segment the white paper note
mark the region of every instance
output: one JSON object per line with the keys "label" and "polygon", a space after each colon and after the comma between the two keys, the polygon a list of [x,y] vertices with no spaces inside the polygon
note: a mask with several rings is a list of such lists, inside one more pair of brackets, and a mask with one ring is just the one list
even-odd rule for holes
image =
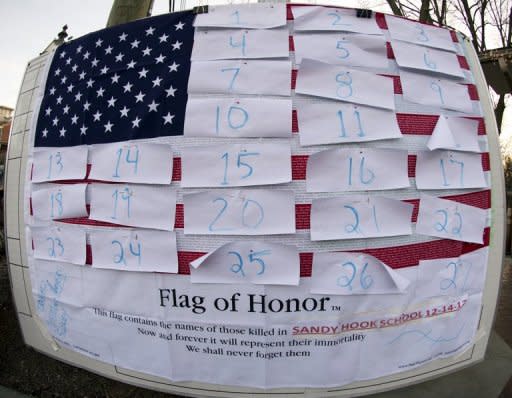
{"label": "white paper note", "polygon": [[91,204],[90,219],[108,222],[122,225],[144,227],[172,231],[175,223],[176,197],[176,191],[169,186],[148,186],[124,184],[91,184]]}
{"label": "white paper note", "polygon": [[191,263],[191,283],[246,283],[280,285],[298,285],[300,273],[300,263],[299,254],[296,247],[272,243],[252,241],[244,241],[240,242],[232,242],[224,245]]}
{"label": "white paper note", "polygon": [[423,24],[405,19],[386,15],[387,26],[392,39],[405,41],[423,46],[438,48],[454,52],[456,51],[450,32],[446,29]]}
{"label": "white paper note", "polygon": [[100,145],[95,145],[91,151],[91,170],[89,178],[95,180],[122,182],[128,182],[150,184],[170,184],[172,175],[173,155],[171,146],[166,144],[150,143],[135,143],[123,142],[119,143]]}
{"label": "white paper note", "polygon": [[373,197],[365,196],[355,197],[351,196],[334,198],[314,199],[312,203],[311,214],[311,240],[351,239],[377,237],[407,235],[412,234],[411,223],[411,218],[414,206],[401,201],[382,197]]}
{"label": "white paper note", "polygon": [[293,191],[279,190],[235,190],[230,189],[219,191],[212,191],[183,195],[185,217],[184,234],[223,235],[258,235],[295,233],[295,207]]}
{"label": "white paper note", "polygon": [[52,261],[68,262],[84,266],[86,258],[86,231],[79,228],[72,228],[61,226],[50,226],[48,227],[35,227],[31,228],[33,247],[34,245],[34,257]]}
{"label": "white paper note", "polygon": [[389,109],[395,109],[393,81],[391,78],[357,70],[347,68],[343,66],[336,66],[304,58],[299,69],[296,88],[296,93],[329,98],[343,101]]}
{"label": "white paper note", "polygon": [[401,68],[407,68],[420,70],[448,75],[456,77],[464,78],[464,74],[461,68],[457,57],[454,53],[403,42],[399,41],[393,41],[392,46],[396,61]]}
{"label": "white paper note", "polygon": [[355,9],[344,9],[331,7],[311,6],[304,6],[296,7],[296,6],[291,8],[294,18],[294,29],[297,31],[339,31],[356,32],[374,35],[382,35],[383,33],[377,24],[374,15],[370,18],[358,18]]}
{"label": "white paper note", "polygon": [[379,190],[405,188],[409,186],[408,169],[408,156],[407,151],[380,149],[347,148],[347,149],[338,148],[323,151],[310,155],[307,165],[307,179],[306,183],[308,192],[328,192],[361,191]]}
{"label": "white paper note", "polygon": [[46,148],[33,151],[33,158],[32,182],[38,182],[77,179],[84,179],[87,171],[88,149],[86,145],[63,148]]}
{"label": "white paper note", "polygon": [[220,187],[277,184],[290,182],[292,177],[291,172],[291,149],[289,143],[249,143],[247,144],[229,144],[188,147],[183,148],[181,152],[182,170],[181,187]]}
{"label": "white paper note", "polygon": [[466,85],[460,84],[444,79],[408,72],[401,70],[400,77],[403,93],[403,98],[408,101],[419,104],[439,107],[445,109],[450,109],[472,114],[473,106],[468,93],[468,89]]}
{"label": "white paper note", "polygon": [[440,115],[433,132],[427,144],[427,145],[430,150],[441,149],[448,149],[457,151],[480,152],[481,151],[478,141],[478,128],[479,122],[476,120],[464,118],[454,117],[444,115]]}
{"label": "white paper note", "polygon": [[292,122],[292,101],[288,99],[244,98],[189,98],[187,104],[184,131],[185,136],[254,137],[278,137],[287,138],[291,136]]}
{"label": "white paper note", "polygon": [[295,56],[296,63],[300,64],[303,58],[308,58],[332,64],[352,66],[359,66],[375,68],[387,68],[389,64],[387,53],[386,42],[383,36],[371,36],[362,34],[320,33],[294,34]]}
{"label": "white paper note", "polygon": [[290,60],[220,60],[218,61],[196,61],[191,63],[190,75],[188,87],[188,94],[195,94],[210,93],[219,94],[250,94],[290,96],[291,92],[291,72],[292,66]]}
{"label": "white paper note", "polygon": [[314,253],[311,287],[311,293],[318,294],[348,295],[357,294],[383,294],[404,293],[410,282],[385,264],[374,257],[361,253],[331,252],[333,253]]}
{"label": "white paper note", "polygon": [[416,170],[416,185],[418,189],[451,189],[474,188],[483,188],[487,186],[482,166],[481,155],[472,153],[456,152],[444,150],[436,150],[434,151],[419,151],[417,155]]}
{"label": "white paper note", "polygon": [[416,227],[416,233],[426,235],[468,242],[483,243],[483,234],[487,219],[488,211],[483,209],[459,203],[454,201],[437,198],[429,195],[421,194],[420,199],[419,212]]}
{"label": "white paper note", "polygon": [[278,28],[280,29],[264,30],[230,29],[213,29],[196,31],[194,37],[194,42],[191,59],[193,61],[199,61],[229,59],[275,58],[289,58],[289,32],[287,28]]}
{"label": "white paper note", "polygon": [[359,142],[398,138],[402,137],[395,113],[391,111],[358,105],[349,104],[341,103],[324,103],[320,104],[310,103],[303,103],[297,104],[297,114],[299,126],[300,142],[302,146],[336,143]]}
{"label": "white paper note", "polygon": [[283,3],[258,3],[250,4],[208,5],[208,12],[197,15],[194,22],[194,27],[219,27],[242,28],[249,28],[260,29],[273,28],[286,25],[286,5]]}
{"label": "white paper note", "polygon": [[178,273],[178,266],[176,242],[176,236],[175,232],[145,230],[128,230],[118,229],[106,231],[96,230],[89,233],[91,242],[92,256],[92,266],[96,268],[101,268],[116,269],[126,271]]}
{"label": "white paper note", "polygon": [[487,247],[453,258],[447,258],[431,260],[421,260],[419,263],[418,274],[418,278],[416,286],[416,297],[421,298],[435,297],[445,295],[457,297],[467,294],[474,294],[481,293],[484,288],[489,249]]}
{"label": "white paper note", "polygon": [[34,218],[41,220],[61,219],[87,216],[86,201],[86,192],[87,184],[71,184],[67,185],[53,185],[49,188],[39,189],[32,191],[31,197],[33,213]]}

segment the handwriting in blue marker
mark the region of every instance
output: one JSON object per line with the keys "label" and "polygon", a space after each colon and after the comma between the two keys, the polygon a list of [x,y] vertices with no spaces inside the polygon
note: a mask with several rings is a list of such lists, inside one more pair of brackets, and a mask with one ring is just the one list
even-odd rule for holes
{"label": "handwriting in blue marker", "polygon": [[123,190],[115,189],[112,195],[114,199],[113,210],[113,215],[110,217],[113,219],[117,219],[118,214],[117,213],[118,209],[119,199],[124,202],[126,202],[126,215],[129,219],[131,215],[131,199],[133,192],[129,187],[125,187]]}
{"label": "handwriting in blue marker", "polygon": [[[114,253],[113,260],[115,264],[120,264],[127,265],[125,254],[125,249],[122,243],[118,240],[114,240],[110,243],[117,249],[117,253]],[[135,257],[139,266],[141,265],[141,243],[137,239],[130,241],[128,245],[128,250],[132,257]]]}
{"label": "handwriting in blue marker", "polygon": [[239,10],[234,11],[231,15],[234,16],[235,22],[233,23],[238,25],[241,24],[240,19],[240,14]]}
{"label": "handwriting in blue marker", "polygon": [[432,90],[438,94],[441,105],[445,105],[443,90],[441,86],[438,82],[432,81],[430,86]]}
{"label": "handwriting in blue marker", "polygon": [[228,90],[231,91],[233,90],[235,81],[237,78],[241,68],[239,67],[234,67],[232,68],[225,68],[221,69],[221,72],[234,72],[229,85]]}
{"label": "handwriting in blue marker", "polygon": [[420,25],[416,25],[415,27],[418,31],[417,36],[416,35],[417,40],[422,42],[426,42],[430,41],[430,40],[427,34],[424,29],[425,28]]}
{"label": "handwriting in blue marker", "polygon": [[45,239],[49,244],[48,251],[48,255],[53,258],[60,257],[64,254],[65,251],[64,246],[60,238],[56,237],[49,237]]}
{"label": "handwriting in blue marker", "polygon": [[[453,183],[457,184],[461,187],[464,187],[464,162],[456,159],[453,154],[450,154],[448,159],[441,159],[439,160],[442,178],[443,182],[443,186],[449,186]],[[448,166],[458,168],[459,174],[458,172],[459,177],[457,182],[453,182],[448,180],[447,171]]]}
{"label": "handwriting in blue marker", "polygon": [[336,49],[339,50],[339,53],[337,54],[338,58],[343,59],[345,59],[349,57],[350,55],[350,50],[345,47],[344,45],[348,44],[351,42],[347,39],[343,38],[343,39],[337,41],[336,45]]}
{"label": "handwriting in blue marker", "polygon": [[352,24],[348,23],[342,23],[341,21],[341,17],[338,13],[334,12],[331,12],[326,15],[334,17],[334,19],[331,25],[332,26],[349,26]]}
{"label": "handwriting in blue marker", "polygon": [[[370,288],[373,284],[373,280],[372,276],[367,274],[368,263],[366,261],[361,270],[353,261],[348,261],[340,265],[343,268],[344,274],[340,275],[336,280],[336,285],[343,288],[348,288],[351,292],[353,289],[353,282],[359,270],[359,285],[362,289],[366,290]],[[349,274],[347,276],[346,270],[348,269]]]}
{"label": "handwriting in blue marker", "polygon": [[121,177],[119,173],[119,168],[123,159],[122,156],[123,152],[127,152],[124,158],[124,162],[128,165],[133,163],[132,175],[136,175],[138,171],[139,155],[139,149],[137,145],[132,146],[134,147],[124,148],[126,149],[120,148],[116,151],[117,156],[115,168],[113,175],[116,179]]}
{"label": "handwriting in blue marker", "polygon": [[418,329],[409,330],[401,333],[396,337],[386,344],[394,344],[405,336],[410,335],[419,335],[419,339],[415,342],[418,343],[422,342],[422,340],[426,340],[434,344],[449,342],[456,340],[460,335],[465,325],[464,323],[460,328],[456,334],[451,337],[441,337],[443,336],[436,337],[432,337],[432,328],[426,332]]}
{"label": "handwriting in blue marker", "polygon": [[[435,215],[440,217],[440,221],[435,221],[434,227],[437,232],[442,232],[451,235],[455,236],[460,237],[463,226],[463,215],[459,212],[457,206],[451,215],[447,209],[440,209],[435,211]],[[448,224],[452,225],[451,229],[448,228]]]}
{"label": "handwriting in blue marker", "polygon": [[360,223],[359,218],[359,214],[355,207],[349,205],[345,205],[344,208],[348,209],[352,214],[354,218],[354,222],[353,223],[349,223],[345,225],[345,231],[348,233],[353,233],[355,232],[360,233],[359,224]]}
{"label": "handwriting in blue marker", "polygon": [[[48,158],[48,173],[47,178],[50,179],[60,174],[63,170],[64,166],[62,162],[62,155],[60,151],[57,151],[54,156],[53,152]],[[55,164],[57,167],[57,171],[53,170],[53,164],[55,160]]]}
{"label": "handwriting in blue marker", "polygon": [[[344,138],[348,137],[344,119],[344,113],[342,110],[338,110],[337,114],[339,119],[340,125],[340,132],[339,136],[340,138]],[[357,136],[361,138],[365,136],[365,132],[362,125],[360,112],[356,109],[353,113],[354,117],[356,120],[358,128],[357,135]]]}
{"label": "handwriting in blue marker", "polygon": [[336,92],[337,97],[342,98],[350,98],[353,94],[353,87],[352,85],[353,81],[350,72],[341,72],[336,75],[335,79],[338,86]]}
{"label": "handwriting in blue marker", "polygon": [[[242,203],[241,212],[241,227],[244,227],[248,229],[257,229],[264,219],[264,210],[260,203],[251,199],[244,199]],[[214,203],[222,203],[222,206],[213,220],[208,227],[208,231],[213,232],[228,231],[236,229],[236,226],[226,227],[218,227],[216,225],[223,216],[229,205],[228,201],[222,197],[218,197],[211,202]]]}
{"label": "handwriting in blue marker", "polygon": [[[246,150],[242,150],[237,153],[236,159],[236,165],[237,169],[246,169],[246,173],[239,178],[241,179],[245,179],[253,175],[254,170],[252,166],[245,161],[241,160],[246,158],[261,155],[257,152],[249,152]],[[221,157],[224,161],[224,168],[223,179],[220,185],[229,185],[228,179],[229,161],[229,152],[224,152]]]}
{"label": "handwriting in blue marker", "polygon": [[[457,290],[460,286],[460,294],[464,293],[466,289],[466,285],[472,268],[472,263],[467,261],[463,261],[459,259],[456,261],[450,261],[446,267],[449,271],[451,268],[451,275],[447,278],[443,278],[440,282],[440,290],[445,291],[451,288]],[[465,270],[462,285],[458,286],[460,274]],[[461,273],[459,271],[462,269]]]}
{"label": "handwriting in blue marker", "polygon": [[[365,160],[366,160],[364,156],[362,156],[359,163],[359,172],[358,176],[359,178],[359,182],[364,185],[370,185],[375,179],[375,173],[370,169],[365,167]],[[348,185],[352,187],[353,177],[353,158],[349,156]]]}
{"label": "handwriting in blue marker", "polygon": [[51,213],[50,215],[52,219],[55,218],[60,218],[63,214],[63,195],[61,190],[59,189],[56,193],[52,192],[50,195],[51,209]]}
{"label": "handwriting in blue marker", "polygon": [[437,68],[437,64],[433,61],[430,58],[430,54],[429,50],[426,50],[424,54],[424,63],[429,69],[436,70]]}
{"label": "handwriting in blue marker", "polygon": [[[228,127],[233,130],[238,130],[246,126],[246,125],[249,120],[249,113],[243,107],[233,105],[229,107],[226,118]],[[220,131],[221,123],[221,107],[217,105],[216,110],[216,117],[215,126],[216,134],[218,135]]]}
{"label": "handwriting in blue marker", "polygon": [[[259,268],[256,275],[263,275],[266,269],[266,265],[265,261],[261,258],[262,256],[271,255],[273,251],[265,249],[265,250],[256,251],[250,250],[250,251],[247,257],[249,264],[258,264]],[[229,251],[228,254],[233,256],[237,259],[237,263],[231,265],[230,271],[236,274],[238,273],[243,277],[247,276],[243,267],[245,266],[242,255],[236,251]]]}
{"label": "handwriting in blue marker", "polygon": [[[67,278],[66,274],[59,270],[57,270],[52,281],[49,280],[41,281],[38,294],[37,307],[41,317],[46,320],[47,325],[52,333],[62,337],[66,335],[67,331],[67,323],[69,319],[68,313],[63,307],[58,299],[59,299],[64,289],[65,282]],[[47,300],[48,288],[55,296],[54,298]]]}
{"label": "handwriting in blue marker", "polygon": [[242,36],[241,40],[238,43],[233,40],[233,36],[230,36],[229,43],[229,45],[233,48],[240,48],[242,57],[243,56],[246,56],[246,35],[245,32]]}

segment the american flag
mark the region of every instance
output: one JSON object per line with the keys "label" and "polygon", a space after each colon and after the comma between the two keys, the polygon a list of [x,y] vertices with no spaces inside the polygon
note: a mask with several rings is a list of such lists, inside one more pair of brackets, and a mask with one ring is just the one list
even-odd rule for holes
{"label": "american flag", "polygon": [[95,32],[64,44],[57,49],[50,67],[38,118],[35,136],[35,146],[55,147],[112,142],[183,134],[190,60],[194,34],[193,22],[194,16],[191,10],[144,19]]}

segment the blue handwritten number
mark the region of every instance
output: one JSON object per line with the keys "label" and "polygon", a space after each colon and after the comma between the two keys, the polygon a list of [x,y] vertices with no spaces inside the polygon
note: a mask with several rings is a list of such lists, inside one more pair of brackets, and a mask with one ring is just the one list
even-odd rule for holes
{"label": "blue handwritten number", "polygon": [[419,25],[417,25],[414,27],[418,30],[417,39],[419,41],[424,42],[428,42],[429,40],[429,38],[425,31],[423,27]]}
{"label": "blue handwritten number", "polygon": [[[365,167],[365,158],[363,155],[360,160],[359,169],[359,180],[361,184],[368,185],[372,183],[375,179],[375,173],[371,170]],[[353,163],[353,158],[349,156],[349,166],[348,181],[348,185],[350,186],[352,185]]]}
{"label": "blue handwritten number", "polygon": [[343,269],[344,268],[348,268],[352,272],[351,273],[350,277],[346,275],[342,275],[337,278],[336,282],[338,286],[343,287],[348,287],[350,291],[351,289],[352,291],[352,283],[356,275],[357,270],[355,264],[349,261],[342,264]]}
{"label": "blue handwritten number", "polygon": [[114,199],[113,214],[111,217],[113,219],[117,219],[117,210],[118,206],[119,198],[123,201],[126,201],[126,214],[129,219],[131,215],[130,207],[131,209],[131,197],[133,193],[132,190],[127,187],[123,188],[125,189],[121,190],[116,189],[112,195]]}
{"label": "blue handwritten number", "polygon": [[[61,173],[63,169],[64,166],[62,162],[62,156],[60,150],[55,153],[55,163],[58,167],[57,175]],[[49,179],[53,177],[52,173],[53,171],[53,167],[54,155],[52,154],[51,154],[48,159],[49,160],[48,169],[48,173],[47,178]]]}
{"label": "blue handwritten number", "polygon": [[[259,269],[256,275],[261,275],[265,273],[266,268],[266,264],[263,259],[259,257],[272,254],[272,250],[262,250],[257,252],[250,250],[248,257],[249,263],[256,263],[259,265]],[[232,264],[230,270],[234,273],[240,273],[244,278],[246,275],[244,269],[244,263],[242,255],[238,252],[234,251],[229,251],[228,254],[235,256],[237,260],[237,264]]]}
{"label": "blue handwritten number", "polygon": [[452,229],[452,233],[460,237],[462,228],[463,222],[462,214],[458,211],[458,208],[456,208],[454,213],[454,217],[457,219],[458,225],[453,227]]}
{"label": "blue handwritten number", "polygon": [[[63,196],[62,192],[58,189],[57,193],[51,193],[50,197],[51,205],[51,218],[61,217],[63,213]],[[55,215],[55,207],[57,207],[57,215]]]}
{"label": "blue handwritten number", "polygon": [[239,67],[237,68],[225,68],[221,69],[221,72],[224,72],[233,71],[234,73],[230,82],[228,90],[231,91],[233,90],[233,87],[236,79],[239,73],[241,68]]}
{"label": "blue handwritten number", "polygon": [[352,206],[346,205],[343,207],[347,209],[353,214],[355,220],[353,224],[346,224],[345,226],[345,230],[347,233],[360,232],[359,227],[359,223],[360,223],[359,219],[359,215],[358,211]]}
{"label": "blue handwritten number", "polygon": [[437,66],[435,62],[431,60],[429,54],[430,56],[429,50],[426,50],[424,54],[424,62],[426,66],[430,69],[435,70],[437,69]]}
{"label": "blue handwritten number", "polygon": [[242,22],[240,22],[240,14],[238,10],[237,10],[231,14],[231,15],[235,17],[235,22],[233,23],[238,25]]}
{"label": "blue handwritten number", "polygon": [[134,244],[133,246],[134,241],[130,241],[129,246],[129,250],[131,255],[135,257],[137,257],[138,265],[142,264],[141,263],[141,246],[140,242],[136,241],[136,244],[137,250],[134,249]]}
{"label": "blue handwritten number", "polygon": [[240,253],[234,251],[230,251],[227,253],[234,256],[237,258],[238,262],[237,264],[232,264],[231,268],[231,272],[236,273],[234,274],[239,273],[244,277],[245,277],[245,273],[243,267],[243,260],[241,255],[240,254]]}
{"label": "blue handwritten number", "polygon": [[[228,123],[230,128],[233,129],[237,130],[245,126],[249,118],[249,116],[246,110],[240,107],[236,106],[231,106],[228,111]],[[242,113],[242,121],[235,123],[232,116],[234,111],[238,111]]]}
{"label": "blue handwritten number", "polygon": [[338,87],[336,93],[339,98],[347,98],[352,96],[353,92],[352,82],[352,78],[350,74],[350,72],[341,72],[336,75],[335,79],[338,85]]}
{"label": "blue handwritten number", "polygon": [[118,254],[114,254],[113,259],[115,264],[117,264],[121,263],[125,265],[126,265],[126,263],[124,255],[124,249],[122,244],[118,240],[114,240],[110,243],[113,245],[117,245],[119,252]]}
{"label": "blue handwritten number", "polygon": [[224,203],[223,204],[222,208],[220,210],[217,215],[214,219],[209,225],[208,229],[212,232],[219,231],[225,231],[231,229],[229,228],[215,228],[214,230],[214,226],[221,217],[226,210],[228,206],[228,202],[223,198],[220,198],[220,197],[213,200],[213,203],[220,202]]}
{"label": "blue handwritten number", "polygon": [[349,26],[352,24],[348,23],[341,23],[341,17],[338,13],[332,12],[334,13],[329,13],[326,15],[334,17],[334,21],[332,22],[331,26]]}
{"label": "blue handwritten number", "polygon": [[[451,165],[458,165],[459,167],[459,183],[460,187],[464,187],[464,162],[462,161],[457,160],[453,158],[453,155],[450,155],[448,162]],[[447,177],[445,159],[440,159],[440,165],[443,182],[443,186],[450,186],[450,184]]]}
{"label": "blue handwritten number", "polygon": [[441,232],[445,232],[448,234],[450,233],[456,236],[460,237],[463,224],[463,218],[462,214],[458,210],[458,208],[456,208],[453,214],[455,224],[449,232],[447,228],[450,218],[447,210],[441,209],[436,211],[435,214],[438,214],[442,216],[442,221],[437,221],[434,225],[436,231]]}
{"label": "blue handwritten number", "polygon": [[[353,262],[349,261],[342,264],[342,268],[348,268],[351,273],[351,276],[342,275],[337,278],[336,283],[339,287],[348,288],[351,292],[353,288],[352,284],[357,274],[358,268]],[[359,284],[361,288],[365,290],[370,288],[373,284],[373,280],[372,276],[367,274],[368,263],[365,263],[360,273],[359,278]]]}
{"label": "blue handwritten number", "polygon": [[[248,152],[245,150],[241,150],[237,155],[237,161],[236,165],[238,169],[243,168],[247,169],[246,173],[239,178],[245,179],[251,176],[254,170],[252,166],[241,159],[252,156],[259,156],[261,153],[253,152]],[[229,166],[229,152],[224,152],[220,159],[224,159],[224,170],[223,179],[220,185],[228,185],[229,183],[227,177],[228,170]]]}
{"label": "blue handwritten number", "polygon": [[233,36],[230,36],[230,38],[229,43],[232,48],[240,48],[242,53],[242,57],[246,55],[246,34],[242,34],[241,42],[237,43],[233,41]]}
{"label": "blue handwritten number", "polygon": [[[244,199],[242,207],[241,218],[241,222],[243,226],[252,229],[256,228],[263,222],[264,218],[264,212],[263,208],[257,201],[250,199]],[[228,231],[234,228],[221,228],[215,227],[215,225],[223,215],[227,209],[229,204],[225,198],[219,197],[212,201],[213,203],[220,202],[222,203],[222,206],[212,222],[208,225],[208,230],[212,232],[224,231]],[[248,216],[246,212],[250,210],[250,205],[257,208],[258,215],[257,219],[251,223],[247,219]]]}
{"label": "blue handwritten number", "polygon": [[444,99],[442,87],[436,82],[432,81],[434,82],[431,82],[431,89],[437,93],[439,97],[439,99],[442,105],[444,105],[445,104]]}
{"label": "blue handwritten number", "polygon": [[237,160],[237,167],[239,168],[244,167],[248,169],[246,174],[241,177],[243,179],[250,177],[253,173],[253,167],[246,163],[242,161],[242,158],[244,158],[252,156],[259,156],[260,154],[256,152],[247,152],[246,150],[242,150],[238,155]]}
{"label": "blue handwritten number", "polygon": [[[59,257],[63,255],[65,250],[61,240],[57,237],[51,238],[53,237],[49,237],[45,240],[50,243],[50,245],[48,250],[49,256],[55,258],[55,257]],[[56,250],[56,246],[59,249],[57,254]]]}
{"label": "blue handwritten number", "polygon": [[435,214],[439,214],[442,215],[442,222],[436,222],[435,225],[435,229],[439,232],[448,232],[446,228],[448,223],[448,213],[446,210],[440,209],[435,212]]}
{"label": "blue handwritten number", "polygon": [[338,55],[338,58],[343,59],[345,59],[349,57],[350,55],[350,51],[343,45],[348,43],[350,42],[346,39],[342,39],[342,40],[337,41],[336,45],[336,49],[341,51],[340,52]]}
{"label": "blue handwritten number", "polygon": [[[264,218],[264,211],[261,205],[256,201],[250,199],[246,199],[243,205],[242,212],[242,225],[243,225],[249,228],[254,229],[258,227],[260,225]],[[251,223],[250,225],[246,220],[246,212],[249,207],[250,204],[253,204],[258,209],[259,213],[259,217],[256,222]]]}
{"label": "blue handwritten number", "polygon": [[[338,110],[337,114],[340,122],[340,132],[339,137],[342,138],[346,138],[347,136],[347,132],[344,119],[344,113],[342,110]],[[360,112],[356,109],[353,113],[357,123],[358,127],[358,131],[357,136],[361,138],[365,136],[365,133],[362,125]]]}
{"label": "blue handwritten number", "polygon": [[[132,148],[126,149],[126,155],[124,160],[128,164],[133,164],[133,174],[137,175],[138,169],[139,155],[139,151],[138,146],[133,147],[134,153],[133,151],[134,155],[132,159]],[[116,162],[115,170],[113,176],[113,177],[118,178],[120,177],[119,172],[119,168],[121,161],[123,152],[123,148],[119,148],[116,152],[117,157]]]}
{"label": "blue handwritten number", "polygon": [[366,290],[367,289],[371,287],[373,283],[373,277],[372,279],[371,275],[366,275],[366,271],[368,266],[368,263],[364,263],[366,264],[364,265],[360,275],[360,284],[362,288]]}

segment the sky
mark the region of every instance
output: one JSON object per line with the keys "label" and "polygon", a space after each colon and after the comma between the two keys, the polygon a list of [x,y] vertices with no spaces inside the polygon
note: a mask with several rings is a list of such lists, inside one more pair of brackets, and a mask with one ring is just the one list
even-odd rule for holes
{"label": "sky", "polygon": [[[0,0],[0,14],[3,18],[0,27],[0,105],[8,106],[14,109],[25,68],[29,60],[36,57],[57,35],[63,25],[68,24],[68,34],[76,38],[85,34],[105,27],[113,1],[105,0]],[[389,12],[384,0],[342,0],[343,5],[349,7],[366,7],[382,11]],[[508,137],[512,136],[512,106],[508,106],[504,119],[505,127],[502,135]],[[154,0],[153,15],[168,12],[168,0]],[[225,3],[229,1],[222,0],[204,0],[204,4]],[[324,0],[318,3],[327,4],[340,3],[340,0]]]}

